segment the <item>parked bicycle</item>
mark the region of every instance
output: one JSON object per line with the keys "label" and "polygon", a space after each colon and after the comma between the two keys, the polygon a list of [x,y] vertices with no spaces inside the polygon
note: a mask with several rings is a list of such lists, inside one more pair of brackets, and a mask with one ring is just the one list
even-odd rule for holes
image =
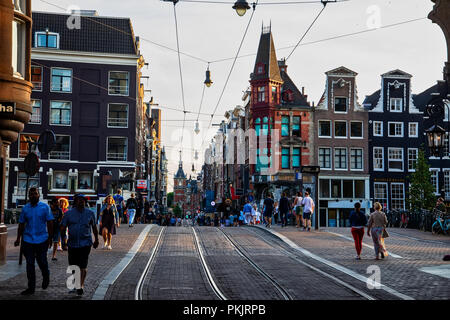
{"label": "parked bicycle", "polygon": [[437,210],[435,210],[435,221],[433,224],[431,229],[433,234],[444,233],[442,234],[447,234],[450,229],[450,221],[449,216],[444,213],[444,212]]}

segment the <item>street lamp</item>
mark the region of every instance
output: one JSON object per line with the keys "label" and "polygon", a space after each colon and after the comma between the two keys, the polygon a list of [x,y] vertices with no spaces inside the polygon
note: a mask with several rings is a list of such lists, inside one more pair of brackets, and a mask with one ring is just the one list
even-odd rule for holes
{"label": "street lamp", "polygon": [[444,146],[444,137],[446,133],[445,129],[444,129],[440,126],[436,124],[429,128],[430,129],[425,130],[427,137],[428,146],[430,150],[430,152],[433,156],[438,157],[440,153],[440,151]]}
{"label": "street lamp", "polygon": [[[429,118],[434,120],[434,124],[429,129],[425,130],[427,137],[427,141],[431,156],[438,157],[442,160],[441,151],[444,147],[445,137],[448,133],[448,126],[447,130],[436,123],[446,117],[445,116],[445,108],[447,108],[447,114],[450,114],[449,106],[441,95],[438,95],[429,102],[426,106],[425,112]],[[440,196],[445,199],[445,189],[443,175],[439,175]],[[442,166],[442,161],[440,161],[440,165]]]}
{"label": "street lamp", "polygon": [[251,8],[249,6],[247,1],[243,0],[237,0],[233,6],[232,8],[235,9],[238,15],[241,16],[245,15],[246,11]]}
{"label": "street lamp", "polygon": [[211,76],[209,68],[209,66],[206,72],[206,78],[204,82],[204,83],[208,88],[212,85],[213,81],[211,80]]}

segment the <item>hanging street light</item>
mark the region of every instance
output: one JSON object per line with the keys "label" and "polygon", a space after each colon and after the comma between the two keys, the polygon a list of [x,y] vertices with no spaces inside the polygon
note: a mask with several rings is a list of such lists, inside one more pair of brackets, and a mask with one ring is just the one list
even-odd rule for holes
{"label": "hanging street light", "polygon": [[232,8],[235,9],[238,15],[241,16],[245,15],[246,11],[251,8],[249,6],[247,1],[243,0],[237,0],[233,6]]}
{"label": "hanging street light", "polygon": [[197,135],[200,131],[199,126],[199,125],[198,121],[197,120],[194,131]]}
{"label": "hanging street light", "polygon": [[209,65],[208,68],[206,72],[206,78],[204,82],[205,85],[209,88],[211,86],[213,82],[211,80],[211,76],[209,68]]}

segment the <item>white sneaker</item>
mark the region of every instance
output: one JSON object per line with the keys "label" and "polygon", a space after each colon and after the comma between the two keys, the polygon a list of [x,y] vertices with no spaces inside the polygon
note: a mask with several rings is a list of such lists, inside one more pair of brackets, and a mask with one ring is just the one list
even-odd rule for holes
{"label": "white sneaker", "polygon": [[104,243],[103,248],[104,249],[106,249],[108,247],[106,243]]}
{"label": "white sneaker", "polygon": [[108,250],[112,250],[112,249],[111,245],[108,245],[107,248]]}

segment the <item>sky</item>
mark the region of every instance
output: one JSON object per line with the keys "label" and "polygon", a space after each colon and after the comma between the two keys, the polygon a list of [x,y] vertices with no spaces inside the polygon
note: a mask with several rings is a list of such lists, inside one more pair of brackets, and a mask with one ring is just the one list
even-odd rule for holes
{"label": "sky", "polygon": [[[178,26],[180,51],[197,58],[181,55],[181,76],[178,62],[174,7],[173,3],[156,0],[32,0],[32,9],[37,11],[64,12],[48,2],[67,9],[77,7],[83,10],[97,10],[100,16],[131,17],[134,33],[141,38],[141,52],[149,66],[143,69],[143,75],[150,77],[141,81],[152,92],[146,94],[147,101],[152,97],[162,110],[162,143],[166,149],[169,165],[169,192],[173,187],[173,175],[178,168],[181,148],[184,172],[190,175],[193,163],[197,174],[201,169],[204,151],[217,129],[214,125],[208,129],[212,113],[216,110],[212,124],[221,123],[226,111],[243,104],[242,97],[249,84],[249,75],[253,71],[262,25],[271,27],[278,60],[287,57],[323,7],[321,3],[263,5],[263,3],[286,2],[294,0],[259,0],[239,54],[246,56],[237,59],[226,86],[227,79],[251,15],[251,8],[242,18],[231,8],[233,0],[220,0],[217,4],[179,1],[175,8]],[[325,88],[325,72],[343,65],[358,73],[357,84],[359,103],[363,102],[364,98],[380,88],[381,74],[396,69],[400,69],[413,75],[412,82],[412,91],[416,94],[425,90],[442,78],[442,70],[447,57],[445,38],[440,28],[426,18],[433,6],[432,0],[351,0],[340,3],[329,3],[305,37],[287,61],[289,75],[300,90],[304,87],[309,101],[317,104]],[[213,85],[205,89],[202,102],[202,92],[208,61]],[[370,31],[361,34],[324,41],[316,41],[360,31]],[[200,105],[203,114],[199,115],[200,133],[196,136],[194,129]],[[419,18],[424,19],[392,27],[382,28],[385,26]],[[183,132],[183,112],[171,109],[188,111]],[[180,78],[183,78],[184,106]],[[195,149],[199,154],[199,160],[194,160]],[[159,45],[175,49],[175,51],[164,48]],[[221,62],[212,61],[231,58]]]}

